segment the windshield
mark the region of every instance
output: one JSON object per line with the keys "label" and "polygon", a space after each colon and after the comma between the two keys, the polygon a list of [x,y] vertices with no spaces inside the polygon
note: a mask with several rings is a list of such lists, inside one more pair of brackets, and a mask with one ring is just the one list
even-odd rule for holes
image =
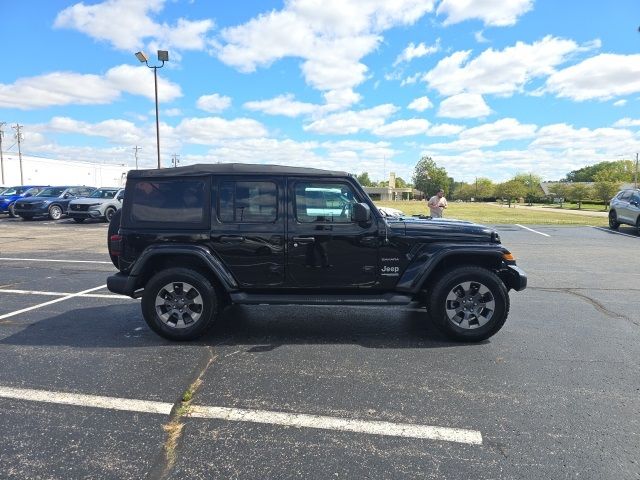
{"label": "windshield", "polygon": [[28,187],[10,187],[1,192],[2,195],[7,195],[5,196],[14,195],[19,195],[23,194],[27,189],[28,191]]}
{"label": "windshield", "polygon": [[110,199],[114,198],[118,190],[116,189],[99,189],[95,191],[88,197],[91,198]]}
{"label": "windshield", "polygon": [[52,188],[47,188],[43,190],[35,196],[42,197],[58,197],[62,195],[62,193],[67,189],[63,187],[50,187]]}

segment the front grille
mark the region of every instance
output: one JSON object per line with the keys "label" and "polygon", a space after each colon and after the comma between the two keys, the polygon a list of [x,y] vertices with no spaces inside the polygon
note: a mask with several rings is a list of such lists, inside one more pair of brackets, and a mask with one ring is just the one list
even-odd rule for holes
{"label": "front grille", "polygon": [[75,204],[71,206],[71,209],[75,211],[86,211],[89,209],[89,205],[85,204]]}

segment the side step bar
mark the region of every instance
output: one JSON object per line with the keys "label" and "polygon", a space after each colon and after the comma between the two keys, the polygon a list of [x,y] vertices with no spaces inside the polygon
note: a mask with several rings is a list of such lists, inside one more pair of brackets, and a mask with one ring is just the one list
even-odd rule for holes
{"label": "side step bar", "polygon": [[284,294],[255,294],[243,292],[230,294],[232,302],[237,304],[256,305],[262,304],[285,305],[408,305],[413,299],[409,296],[393,293],[373,295],[369,294],[363,295],[334,295]]}

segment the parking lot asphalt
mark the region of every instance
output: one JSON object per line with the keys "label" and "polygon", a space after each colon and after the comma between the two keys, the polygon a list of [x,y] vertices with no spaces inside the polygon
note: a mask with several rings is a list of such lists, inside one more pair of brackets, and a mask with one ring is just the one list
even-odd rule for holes
{"label": "parking lot asphalt", "polygon": [[[139,301],[113,295],[104,288],[106,276],[113,270],[106,252],[105,223],[31,222],[0,219],[0,478],[240,478],[244,479],[291,478],[553,478],[640,479],[640,260],[637,254],[640,241],[631,228],[614,233],[598,228],[502,225],[495,227],[529,277],[529,289],[511,294],[511,314],[504,328],[488,341],[478,344],[451,343],[438,334],[421,308],[232,306],[207,337],[195,343],[170,343],[151,333],[141,317]],[[194,394],[189,406],[206,414],[177,415],[185,390]],[[432,436],[430,428],[455,429],[447,440]],[[482,436],[480,442],[466,441],[466,434]],[[128,407],[131,399],[143,401],[136,407]]]}

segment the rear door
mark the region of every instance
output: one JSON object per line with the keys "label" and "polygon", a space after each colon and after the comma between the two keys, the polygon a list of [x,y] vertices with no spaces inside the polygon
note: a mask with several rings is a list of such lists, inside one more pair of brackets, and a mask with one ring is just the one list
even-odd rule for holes
{"label": "rear door", "polygon": [[289,178],[288,183],[288,205],[289,209],[287,238],[288,258],[287,263],[288,285],[307,288],[340,289],[371,287],[376,285],[378,270],[378,246],[377,225],[374,217],[364,225],[351,221],[352,205],[364,201],[356,189],[346,180],[314,178]]}
{"label": "rear door", "polygon": [[619,220],[626,222],[631,222],[631,215],[629,201],[631,200],[632,190],[625,190],[618,198],[618,204],[616,209],[617,215]]}
{"label": "rear door", "polygon": [[284,281],[284,241],[285,237],[284,192],[284,181],[283,177],[220,176],[212,184],[212,217],[210,239],[212,247],[243,289],[280,287]]}

